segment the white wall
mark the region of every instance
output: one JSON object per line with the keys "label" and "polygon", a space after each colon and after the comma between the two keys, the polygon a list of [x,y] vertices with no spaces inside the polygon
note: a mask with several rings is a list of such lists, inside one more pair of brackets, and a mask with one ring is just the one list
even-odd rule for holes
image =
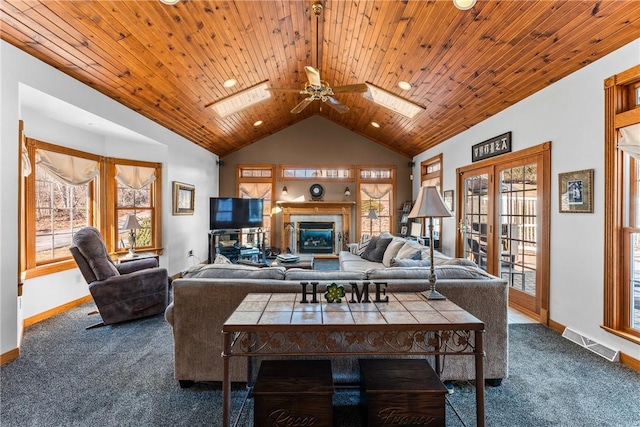
{"label": "white wall", "polygon": [[[508,131],[512,131],[512,148],[516,151],[548,141],[552,142],[551,178],[551,236],[550,315],[551,319],[634,357],[640,359],[640,346],[610,334],[600,328],[603,317],[603,302],[604,170],[604,79],[638,64],[640,60],[640,39],[633,42],[563,79],[436,147],[415,157],[415,164],[443,152],[443,190],[456,189],[455,169],[471,163],[471,146]],[[560,214],[558,203],[558,173],[594,168],[594,214]],[[455,219],[444,220],[443,250],[451,255],[454,251]],[[414,195],[418,191],[419,181],[414,182]]]}
{"label": "white wall", "polygon": [[[0,353],[5,353],[19,346],[22,319],[45,311],[88,294],[87,286],[77,269],[27,280],[20,301],[17,296],[17,199],[18,120],[23,119],[27,136],[101,155],[163,162],[163,254],[160,259],[161,266],[167,268],[170,274],[174,274],[190,265],[186,254],[191,248],[199,259],[207,257],[208,198],[218,195],[218,170],[216,164],[217,156],[201,148],[133,111],[4,42],[0,42],[0,79],[1,83],[0,126],[0,204],[0,258],[2,267],[0,273]],[[142,135],[148,142],[86,131],[53,119],[35,109],[24,107],[19,95],[26,87],[35,89]],[[191,216],[171,216],[172,180],[196,185],[195,215]]]}

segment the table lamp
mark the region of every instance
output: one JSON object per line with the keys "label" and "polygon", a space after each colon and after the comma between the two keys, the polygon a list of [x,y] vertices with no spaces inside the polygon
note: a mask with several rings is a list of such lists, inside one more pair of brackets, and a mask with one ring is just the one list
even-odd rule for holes
{"label": "table lamp", "polygon": [[373,233],[372,234],[373,225],[373,220],[375,220],[379,219],[379,217],[376,212],[374,208],[370,208],[367,218],[370,219],[370,237]]}
{"label": "table lamp", "polygon": [[409,218],[429,218],[430,265],[430,274],[429,278],[430,288],[430,292],[426,299],[431,300],[435,300],[446,299],[443,295],[436,291],[436,277],[434,267],[434,248],[433,225],[433,218],[451,217],[453,215],[446,206],[440,193],[435,186],[422,186],[417,197],[415,205],[408,215]]}
{"label": "table lamp", "polygon": [[128,214],[122,229],[129,229],[130,233],[128,238],[129,246],[129,256],[133,257],[135,255],[136,233],[135,229],[140,229],[141,227],[140,223],[139,223],[135,214]]}

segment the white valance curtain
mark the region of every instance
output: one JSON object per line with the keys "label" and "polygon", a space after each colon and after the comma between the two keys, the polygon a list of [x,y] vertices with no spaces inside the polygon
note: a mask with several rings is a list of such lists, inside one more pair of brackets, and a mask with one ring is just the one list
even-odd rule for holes
{"label": "white valance curtain", "polygon": [[269,193],[271,189],[271,184],[266,184],[260,185],[255,183],[251,185],[247,184],[242,184],[240,187],[240,192],[244,194],[250,198],[265,198]]}
{"label": "white valance curtain", "polygon": [[32,171],[32,167],[27,148],[23,140],[21,145],[22,153],[22,173],[23,177],[26,177],[30,175]]}
{"label": "white valance curtain", "polygon": [[640,123],[618,129],[621,135],[618,141],[618,148],[627,154],[636,158],[636,159],[640,159]]}
{"label": "white valance curtain", "polygon": [[371,185],[367,184],[361,186],[361,191],[366,195],[372,199],[380,199],[386,195],[391,192],[392,186],[389,184],[385,184],[381,185],[375,184]]}
{"label": "white valance curtain", "polygon": [[155,168],[124,165],[116,165],[116,174],[115,179],[122,185],[132,189],[140,189],[145,187],[156,180],[155,172]]}
{"label": "white valance curtain", "polygon": [[86,184],[93,180],[99,173],[98,161],[41,149],[37,149],[36,154],[36,164],[44,169],[57,180],[62,183],[68,185],[77,186]]}

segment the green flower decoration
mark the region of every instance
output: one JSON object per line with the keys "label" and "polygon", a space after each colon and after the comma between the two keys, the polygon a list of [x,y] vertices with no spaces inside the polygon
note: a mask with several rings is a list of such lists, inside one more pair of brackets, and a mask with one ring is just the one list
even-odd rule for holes
{"label": "green flower decoration", "polygon": [[331,284],[327,286],[326,291],[324,295],[328,303],[341,303],[341,298],[345,296],[345,291],[343,286],[335,283],[331,283]]}

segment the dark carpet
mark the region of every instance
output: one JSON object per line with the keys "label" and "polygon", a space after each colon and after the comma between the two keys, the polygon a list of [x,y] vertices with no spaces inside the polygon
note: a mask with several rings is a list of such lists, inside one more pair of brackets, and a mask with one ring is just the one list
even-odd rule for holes
{"label": "dark carpet", "polygon": [[[173,378],[173,342],[170,327],[160,315],[138,321],[89,330],[83,329],[97,320],[86,314],[96,306],[86,304],[28,328],[25,332],[20,359],[1,367],[1,404],[0,423],[3,427],[24,426],[221,426],[221,392],[219,383],[198,384],[188,389],[181,389]],[[500,387],[486,387],[487,426],[640,426],[640,374],[617,363],[612,363],[566,340],[553,331],[540,325],[510,325],[510,375]],[[447,426],[475,425],[475,389],[470,383],[455,383],[455,393],[448,396]],[[358,396],[355,391],[338,391],[334,400],[334,426],[360,426],[361,422],[357,408]],[[244,395],[244,388],[238,385],[233,390],[232,412],[238,415]],[[252,426],[252,400],[248,399],[238,426]]]}

